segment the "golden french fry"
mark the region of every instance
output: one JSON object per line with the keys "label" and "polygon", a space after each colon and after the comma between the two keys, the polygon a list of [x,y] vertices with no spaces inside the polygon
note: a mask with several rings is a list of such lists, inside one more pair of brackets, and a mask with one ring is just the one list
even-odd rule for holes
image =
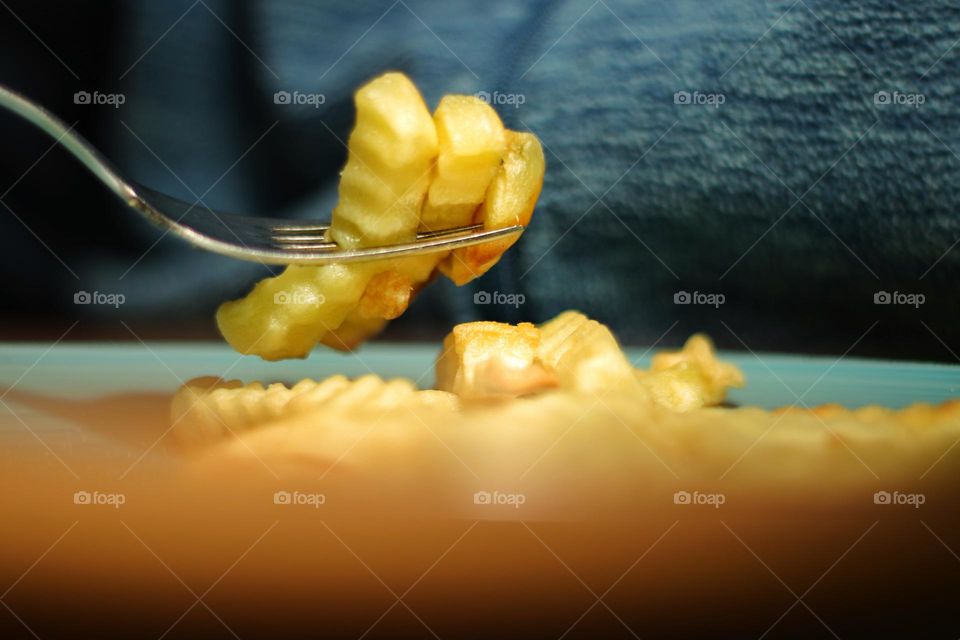
{"label": "golden french fry", "polygon": [[429,186],[431,169],[439,151],[436,127],[420,93],[407,77],[399,73],[387,73],[364,86],[356,94],[357,121],[348,141],[348,159],[340,180],[338,204],[334,210],[329,235],[341,247],[351,248],[413,241],[419,223],[421,204]]}
{"label": "golden french fry", "polygon": [[[290,266],[281,275],[261,281],[246,298],[222,305],[217,315],[218,326],[230,345],[242,353],[253,353],[270,360],[305,356],[320,342],[339,349],[350,349],[384,325],[369,315],[377,308],[384,312],[379,318],[397,317],[409,302],[409,291],[405,298],[396,282],[419,283],[427,280],[435,267],[437,256],[422,256],[375,263],[323,265],[318,267]],[[330,236],[344,247],[412,241],[418,225],[420,207],[429,184],[429,174],[439,148],[434,123],[417,89],[404,75],[390,72],[366,84],[356,95],[357,123],[350,138],[348,162],[340,182],[340,200],[333,214]],[[363,305],[367,317],[355,318],[354,310]],[[394,275],[385,279],[379,275],[385,271]]]}
{"label": "golden french fry", "polygon": [[506,147],[506,132],[496,112],[486,103],[473,96],[445,96],[433,114],[439,141],[439,153],[429,191],[421,213],[421,229],[428,231],[467,225],[473,221],[476,210],[483,201],[488,187],[499,167]]}
{"label": "golden french fry", "polygon": [[557,386],[556,376],[536,359],[540,343],[540,331],[529,322],[515,325],[493,322],[474,322],[457,325],[444,341],[443,350],[436,364],[436,387],[464,398],[512,397],[526,394]]}
{"label": "golden french fry", "polygon": [[[507,133],[492,107],[472,96],[446,96],[432,117],[411,81],[400,73],[388,73],[371,81],[356,93],[357,121],[349,139],[347,164],[342,174],[338,199],[328,236],[343,248],[412,242],[418,229],[442,229],[465,225],[479,216],[488,228],[528,222],[543,179],[542,152],[533,135]],[[370,263],[330,265],[317,267],[291,266],[278,276],[259,282],[245,298],[222,305],[217,314],[217,324],[228,343],[241,353],[255,354],[269,360],[306,356],[318,343],[347,351],[382,329],[386,322],[403,314],[415,294],[446,259],[459,285],[489,268],[511,242],[495,242],[479,253],[438,253]],[[489,211],[481,213],[485,197],[490,199]],[[523,198],[523,211],[514,199]]]}
{"label": "golden french fry", "polygon": [[578,312],[568,310],[538,328],[525,322],[515,326],[494,322],[477,322],[458,325],[445,339],[443,353],[437,364],[437,387],[466,398],[525,395],[554,388],[599,396],[626,394],[641,403],[649,401],[674,411],[686,411],[722,402],[727,388],[744,384],[742,374],[735,366],[719,361],[708,338],[701,335],[693,336],[681,351],[656,355],[651,371],[640,371],[633,366],[608,328]]}
{"label": "golden french fry", "polygon": [[567,311],[541,326],[542,341],[538,356],[558,377],[562,386],[584,392],[595,393],[636,386],[633,367],[625,355],[616,339],[606,326],[576,311]]}
{"label": "golden french fry", "polygon": [[354,418],[361,420],[400,409],[431,408],[454,412],[460,405],[456,396],[438,391],[421,391],[408,379],[384,380],[371,374],[352,380],[338,374],[321,381],[303,380],[289,388],[281,384],[272,384],[265,388],[260,382],[244,385],[237,381],[225,381],[213,378],[200,378],[190,381],[178,390],[174,397],[171,410],[175,434],[182,444],[190,446],[203,445],[238,436],[245,432],[282,419],[322,414],[326,418]]}
{"label": "golden french fry", "polygon": [[[723,401],[727,390],[733,387],[738,388],[744,385],[745,379],[742,373],[736,366],[719,360],[716,356],[712,341],[704,334],[695,334],[688,339],[682,350],[674,352],[660,352],[653,357],[647,380],[653,380],[652,384],[658,384],[655,380],[658,375],[675,371],[682,372],[684,367],[694,372],[699,378],[699,393],[702,394],[701,405],[717,404]],[[682,375],[688,379],[695,374],[691,373]]]}
{"label": "golden french fry", "polygon": [[[545,161],[542,148],[536,136],[530,133],[507,131],[507,147],[500,168],[490,184],[483,203],[475,213],[474,221],[483,223],[485,229],[494,229],[517,225],[528,225],[541,191],[545,169]],[[454,250],[449,258],[441,264],[441,271],[458,285],[462,285],[483,274],[490,269],[517,239],[511,238]]]}

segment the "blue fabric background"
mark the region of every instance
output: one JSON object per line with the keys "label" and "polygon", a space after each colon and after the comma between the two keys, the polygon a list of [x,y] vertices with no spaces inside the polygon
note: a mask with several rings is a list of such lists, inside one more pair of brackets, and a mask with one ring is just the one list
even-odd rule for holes
{"label": "blue fabric background", "polygon": [[[707,330],[725,347],[842,353],[857,342],[856,353],[953,360],[950,350],[960,351],[956,289],[960,249],[947,251],[958,238],[958,93],[960,10],[950,2],[900,3],[892,0],[540,1],[432,2],[229,2],[224,0],[76,4],[58,11],[10,3],[76,74],[77,80],[8,15],[0,32],[7,37],[0,80],[52,105],[139,182],[231,212],[326,218],[335,201],[336,182],[352,117],[351,92],[366,79],[387,69],[403,69],[420,86],[431,107],[445,92],[522,94],[524,104],[497,106],[507,126],[535,131],[547,149],[548,174],[534,223],[506,259],[486,277],[461,291],[444,281],[429,289],[387,335],[437,338],[453,323],[476,318],[541,321],[565,308],[578,308],[610,324],[628,343],[677,342],[694,330]],[[53,154],[5,199],[78,275],[83,289],[127,292],[125,313],[165,321],[206,322],[217,302],[243,293],[267,269],[190,251],[169,237],[129,269],[159,234],[114,205],[72,163]],[[11,285],[10,307],[34,305],[55,314],[58,304],[34,293],[38,282],[64,299],[80,286],[23,227],[0,211],[5,281],[15,280],[25,260],[40,266],[34,285]],[[50,143],[4,117],[7,183],[11,183]],[[78,88],[122,91],[128,99],[121,108],[73,106],[68,97]],[[82,214],[111,224],[116,241],[99,244],[59,220]],[[320,109],[273,104],[277,90],[325,94]],[[873,305],[873,295],[882,290],[925,294],[922,307]],[[722,308],[674,305],[675,292],[723,293]],[[522,307],[473,305],[474,291],[524,294]],[[676,91],[723,94],[720,107],[674,104]],[[874,104],[877,91],[923,94],[922,106]],[[54,171],[69,192],[51,194],[46,182]],[[97,24],[93,39],[70,26]],[[110,322],[109,309],[80,309]]]}

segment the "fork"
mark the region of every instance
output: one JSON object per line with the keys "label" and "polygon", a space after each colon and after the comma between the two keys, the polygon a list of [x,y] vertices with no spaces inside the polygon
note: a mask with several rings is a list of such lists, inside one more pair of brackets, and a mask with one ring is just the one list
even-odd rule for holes
{"label": "fork", "polygon": [[329,224],[297,221],[286,222],[268,217],[235,215],[217,211],[201,206],[199,200],[191,204],[139,184],[121,175],[100,152],[61,120],[38,104],[0,84],[0,105],[37,126],[73,155],[129,207],[160,228],[185,240],[197,248],[239,259],[277,265],[296,264],[316,265],[334,263],[360,262],[447,251],[520,234],[525,230],[522,225],[486,230],[479,224],[419,233],[413,242],[345,250],[325,238]]}

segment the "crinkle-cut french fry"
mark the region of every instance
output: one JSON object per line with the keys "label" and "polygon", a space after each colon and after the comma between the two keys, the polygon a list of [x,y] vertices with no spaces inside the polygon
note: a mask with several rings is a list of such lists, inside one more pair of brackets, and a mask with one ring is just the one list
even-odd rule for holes
{"label": "crinkle-cut french fry", "polygon": [[[699,387],[702,400],[699,406],[721,403],[730,387],[740,388],[746,383],[743,374],[736,366],[719,360],[716,356],[712,341],[704,334],[695,334],[689,338],[681,350],[673,352],[662,352],[655,355],[651,363],[651,369],[647,377],[653,385],[660,384],[662,388],[666,388],[665,384],[656,382],[656,376],[677,370],[680,378]],[[699,374],[700,382],[693,382],[696,378],[693,371]],[[682,365],[687,366],[691,371],[676,368]]]}
{"label": "crinkle-cut french fry", "polygon": [[631,387],[640,399],[643,394],[633,369],[616,340],[606,327],[577,312],[567,312],[539,327],[526,323],[511,325],[494,322],[476,322],[457,325],[445,339],[442,354],[437,363],[437,387],[470,398],[524,395],[557,387],[584,393],[603,393]]}
{"label": "crinkle-cut french fry", "polygon": [[[216,378],[204,377],[189,381],[176,392],[172,405],[172,415],[175,432],[182,442],[197,443],[214,441],[273,420],[283,415],[287,405],[297,395],[315,389],[319,384],[311,380],[303,380],[290,389],[281,384],[272,384],[265,388],[261,383],[256,382],[245,385],[236,380],[226,381]],[[321,383],[332,394],[343,388],[349,382],[343,376],[336,376]]]}
{"label": "crinkle-cut french fry", "polygon": [[200,378],[190,381],[175,394],[171,410],[175,432],[182,443],[189,445],[211,443],[278,420],[300,415],[333,415],[362,418],[374,413],[406,408],[426,407],[454,411],[459,407],[459,399],[454,395],[438,391],[421,391],[408,379],[384,380],[374,375],[367,375],[351,380],[340,374],[320,381],[305,379],[290,387],[275,383],[265,387],[259,382],[243,385],[237,381],[225,381],[214,378]]}
{"label": "crinkle-cut french fry", "polygon": [[567,311],[541,326],[541,343],[538,353],[539,359],[557,374],[561,387],[570,388],[589,393],[600,393],[620,388],[637,387],[633,367],[625,355],[616,339],[606,326],[575,311]]}
{"label": "crinkle-cut french fry", "polygon": [[[413,240],[419,221],[420,207],[428,186],[432,164],[439,149],[434,123],[416,87],[402,74],[388,73],[369,82],[356,94],[357,122],[350,139],[348,161],[340,183],[340,200],[334,212],[330,235],[342,246],[352,247],[367,244],[386,244]],[[260,281],[246,298],[221,305],[216,318],[221,331],[229,343],[241,353],[253,353],[270,360],[292,357],[305,357],[318,342],[349,349],[380,328],[384,323],[350,319],[346,327],[341,327],[364,297],[376,297],[383,281],[377,278],[382,271],[391,271],[411,282],[424,282],[434,270],[438,257],[430,255],[375,263],[288,267],[280,276]],[[395,307],[387,311],[397,316]]]}
{"label": "crinkle-cut french fry", "polygon": [[[528,226],[542,188],[545,169],[545,161],[540,141],[531,133],[507,131],[507,145],[503,160],[486,193],[483,202],[474,214],[474,221],[482,224],[487,230],[519,225]],[[462,285],[485,273],[498,261],[503,253],[517,240],[513,237],[454,250],[448,258],[440,264],[441,271],[457,284]]]}
{"label": "crinkle-cut french fry", "polygon": [[698,335],[690,339],[682,351],[657,355],[651,372],[635,369],[608,328],[578,312],[568,310],[538,328],[525,322],[515,326],[492,322],[477,322],[458,325],[445,339],[443,352],[437,363],[437,387],[467,398],[526,395],[555,388],[594,395],[627,394],[640,403],[651,401],[674,411],[687,411],[721,402],[728,387],[743,385],[743,376],[737,368],[717,359],[708,338]]}
{"label": "crinkle-cut french fry", "polygon": [[638,372],[638,379],[643,387],[648,391],[652,400],[662,406],[678,412],[686,412],[712,404],[708,399],[708,390],[709,384],[699,367],[689,362],[680,362],[673,366],[655,373],[643,372]]}
{"label": "crinkle-cut french fry", "polygon": [[457,325],[444,341],[443,350],[436,364],[436,388],[454,393],[464,398],[514,397],[557,386],[556,376],[537,359],[541,331],[528,322],[512,325],[495,322],[474,322]]}
{"label": "crinkle-cut french fry", "polygon": [[490,105],[473,96],[450,95],[442,98],[434,114],[434,119],[439,141],[439,153],[433,178],[427,196],[427,202],[434,206],[465,204],[475,208],[483,201],[488,188],[500,165],[506,146],[506,132],[499,117]]}
{"label": "crinkle-cut french fry", "polygon": [[347,316],[339,327],[325,333],[318,343],[338,351],[351,352],[370,336],[378,333],[387,325],[387,320],[380,318],[364,318],[355,310]]}
{"label": "crinkle-cut french fry", "polygon": [[[419,228],[427,232],[471,224],[475,212],[482,202],[489,186],[500,165],[506,146],[506,132],[496,112],[486,103],[475,97],[453,95],[442,99],[433,116],[438,138],[438,156],[430,178],[430,186],[419,214]],[[393,270],[379,273],[370,280],[360,301],[358,311],[345,319],[344,325],[320,341],[337,349],[344,345],[354,346],[381,327],[384,323],[373,323],[364,319],[373,318],[394,319],[405,311],[415,290],[420,287],[425,279],[414,280]],[[446,257],[441,253],[419,259],[434,267]]]}
{"label": "crinkle-cut french fry", "polygon": [[[397,317],[405,311],[419,283],[412,279],[408,268],[386,270],[375,275],[369,280],[357,305],[344,319],[338,327],[327,332],[318,342],[326,346],[342,351],[350,351],[370,336],[380,332],[389,320]],[[416,259],[405,266],[422,264],[424,260]]]}
{"label": "crinkle-cut french fry", "polygon": [[336,264],[319,267],[291,266],[278,276],[260,281],[247,296],[239,300],[223,303],[217,313],[217,324],[226,341],[240,353],[258,355],[269,360],[305,356],[327,332],[339,326],[356,305],[373,273],[372,266]]}
{"label": "crinkle-cut french fry", "polygon": [[[630,391],[618,390],[605,395],[602,402],[590,402],[580,393],[561,389],[517,400],[492,402],[458,411],[405,410],[343,414],[322,409],[286,416],[263,428],[249,430],[206,450],[197,467],[237,474],[246,468],[236,463],[267,464],[278,470],[303,468],[315,476],[335,466],[347,486],[391,487],[399,480],[410,481],[411,495],[421,496],[435,489],[451,492],[431,495],[444,505],[465,503],[463,497],[473,490],[463,464],[498,486],[508,486],[539,460],[527,487],[542,487],[544,503],[581,489],[567,504],[581,509],[597,503],[598,488],[623,493],[616,505],[634,504],[639,491],[666,502],[677,488],[674,475],[695,486],[709,486],[725,473],[724,491],[736,489],[740,500],[754,495],[763,504],[797,498],[827,504],[862,504],[877,488],[872,472],[906,492],[933,466],[922,486],[925,492],[956,477],[960,459],[944,454],[960,436],[960,401],[935,406],[920,404],[900,410],[878,408],[844,409],[833,406],[789,409],[786,414],[754,408],[702,408],[683,413],[670,411],[652,402],[639,402]],[[448,485],[452,478],[463,478],[463,485]],[[561,507],[552,511],[557,514],[571,512]],[[542,504],[531,499],[524,508]]]}
{"label": "crinkle-cut french fry", "polygon": [[[473,223],[479,204],[471,203],[457,204],[434,205],[425,200],[421,215],[421,231],[435,231],[450,228],[466,226]],[[440,254],[440,261],[441,265],[443,260],[451,254]]]}
{"label": "crinkle-cut french fry", "polygon": [[[340,200],[334,212],[329,237],[345,248],[412,241],[419,225],[426,229],[444,229],[471,223],[497,171],[508,140],[502,124],[492,107],[471,96],[447,96],[431,118],[418,91],[404,75],[390,72],[366,84],[356,95],[357,121],[348,143],[348,161],[341,178]],[[386,320],[398,317],[448,254],[439,253],[371,263],[289,268],[279,276],[262,281],[243,299],[223,304],[217,314],[218,325],[226,340],[239,352],[256,354],[268,360],[306,356],[317,343],[348,351],[383,328]],[[433,202],[423,202],[433,183]]]}
{"label": "crinkle-cut french fry", "polygon": [[367,286],[356,310],[360,318],[376,318],[389,320],[400,316],[409,304],[415,284],[409,276],[394,269],[383,271],[372,277]]}
{"label": "crinkle-cut french fry", "polygon": [[333,213],[330,238],[342,247],[351,248],[413,241],[419,222],[421,204],[429,186],[432,167],[439,150],[436,127],[419,91],[407,77],[399,73],[387,73],[361,88],[355,98],[357,117],[355,127],[348,141],[348,161],[341,175],[339,191],[340,199]]}

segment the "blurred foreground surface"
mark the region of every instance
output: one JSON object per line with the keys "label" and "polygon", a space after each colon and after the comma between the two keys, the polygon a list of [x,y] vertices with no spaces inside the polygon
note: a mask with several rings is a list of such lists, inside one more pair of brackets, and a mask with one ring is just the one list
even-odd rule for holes
{"label": "blurred foreground surface", "polygon": [[[196,454],[180,449],[170,436],[169,399],[183,378],[200,375],[292,380],[331,373],[423,376],[428,387],[435,345],[381,347],[353,357],[330,354],[268,368],[255,359],[238,359],[223,346],[177,346],[137,345],[6,346],[0,349],[0,484],[0,636],[13,638],[212,637],[669,638],[710,637],[954,637],[960,630],[954,606],[960,594],[957,451],[951,448],[881,464],[871,447],[835,448],[837,466],[800,483],[785,470],[799,463],[796,478],[811,475],[788,449],[780,454],[780,470],[765,468],[764,445],[699,468],[676,465],[686,452],[670,451],[648,431],[601,420],[551,427],[535,416],[515,423],[491,426],[487,437],[395,415],[349,438],[271,454],[235,443]],[[789,405],[793,400],[773,374],[800,393],[819,377],[815,401],[852,400],[857,385],[897,405],[904,397],[935,402],[957,393],[957,368],[899,365],[885,369],[876,363],[789,360],[763,355],[748,369],[743,401]],[[360,425],[342,424],[334,429],[348,434]]]}

